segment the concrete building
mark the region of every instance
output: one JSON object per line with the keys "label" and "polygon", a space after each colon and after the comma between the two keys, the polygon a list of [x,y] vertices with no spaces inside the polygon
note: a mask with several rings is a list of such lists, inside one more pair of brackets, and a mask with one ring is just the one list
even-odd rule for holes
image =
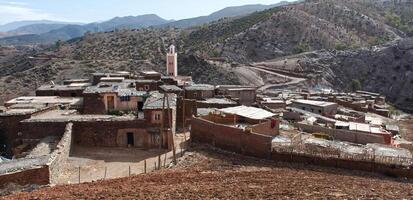
{"label": "concrete building", "polygon": [[174,77],[178,76],[178,66],[177,53],[174,45],[171,45],[167,54],[167,60],[166,58],[167,64],[167,72],[168,76],[172,76]]}
{"label": "concrete building", "polygon": [[302,110],[307,111],[325,116],[333,116],[337,114],[338,104],[330,102],[317,101],[305,100],[293,100],[291,106]]}

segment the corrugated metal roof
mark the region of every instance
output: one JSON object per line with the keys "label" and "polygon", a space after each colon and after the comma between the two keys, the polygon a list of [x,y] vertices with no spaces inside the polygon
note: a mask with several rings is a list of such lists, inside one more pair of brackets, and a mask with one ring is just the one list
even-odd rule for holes
{"label": "corrugated metal roof", "polygon": [[221,109],[218,111],[225,113],[237,115],[251,119],[261,120],[264,119],[270,118],[274,116],[275,116],[275,114],[259,108],[243,106],[239,106],[237,107],[233,107]]}

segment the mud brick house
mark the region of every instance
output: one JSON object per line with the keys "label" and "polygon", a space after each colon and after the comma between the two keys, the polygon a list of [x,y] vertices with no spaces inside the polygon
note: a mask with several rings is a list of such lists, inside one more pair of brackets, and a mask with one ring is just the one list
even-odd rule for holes
{"label": "mud brick house", "polygon": [[90,80],[88,79],[65,79],[67,80],[63,80],[63,85],[67,85],[76,84],[89,83],[90,85]]}
{"label": "mud brick house", "polygon": [[193,117],[191,128],[191,139],[193,142],[206,143],[231,151],[244,153],[248,155],[267,155],[271,147],[271,139],[279,134],[279,119],[273,118],[274,114],[265,110],[252,107],[240,106],[238,107],[234,107],[221,109],[202,117]]}
{"label": "mud brick house", "polygon": [[238,103],[230,99],[226,98],[210,98],[202,100],[188,99],[183,99],[179,98],[178,101],[177,121],[178,127],[183,127],[184,122],[185,123],[185,127],[187,127],[191,124],[190,121],[192,117],[192,116],[196,116],[199,114],[198,110],[202,109],[201,113],[202,112],[206,110],[204,109],[216,109],[232,107],[239,105]]}
{"label": "mud brick house", "polygon": [[148,80],[143,79],[145,80],[135,80],[136,85],[136,89],[139,91],[147,91],[145,92],[155,91],[159,90],[159,86],[163,84],[161,81],[157,80],[153,80],[147,79]]}
{"label": "mud brick house", "polygon": [[139,73],[141,74],[140,75],[146,80],[149,80],[160,81],[162,76],[162,74],[158,72],[154,71],[143,71]]}
{"label": "mud brick house", "polygon": [[185,98],[188,99],[193,99],[200,100],[209,98],[213,98],[215,95],[215,88],[213,85],[203,84],[192,84],[194,85],[189,85],[184,87],[185,93]]}
{"label": "mud brick house", "polygon": [[291,107],[293,107],[307,111],[325,116],[333,116],[337,114],[338,104],[330,102],[319,101],[305,100],[296,100],[292,101]]}
{"label": "mud brick house", "polygon": [[129,82],[113,83],[106,82],[102,82],[95,86],[91,86],[85,89],[83,93],[84,99],[84,114],[105,114],[109,112],[116,111],[143,111],[142,109],[148,92],[141,91],[137,91],[134,84]]}
{"label": "mud brick house", "polygon": [[184,92],[183,89],[182,89],[175,85],[163,85],[159,87],[159,91],[162,93],[169,93],[176,94],[177,96],[181,96],[185,95],[182,93]]}
{"label": "mud brick house", "polygon": [[[176,126],[176,111],[177,99],[177,95],[173,94],[164,94],[157,92],[151,92],[144,105],[143,108],[145,118],[148,124],[157,125],[159,128],[163,124],[170,127],[175,134]],[[168,100],[169,102],[169,108],[168,105]]]}
{"label": "mud brick house", "polygon": [[10,100],[4,104],[7,107],[12,107],[16,108],[18,107],[22,109],[27,108],[31,108],[39,106],[50,107],[56,106],[60,106],[67,107],[67,108],[81,110],[83,107],[83,98],[79,97],[69,97],[47,96],[22,96],[24,97],[20,97]]}
{"label": "mud brick house", "polygon": [[30,107],[28,104],[23,107],[15,108],[8,107],[10,108],[4,108],[0,115],[0,136],[6,146],[7,153],[11,155],[12,148],[24,144],[19,138],[19,132],[21,127],[19,123],[23,120],[27,119],[34,115],[47,111],[50,108],[43,105],[34,105]]}
{"label": "mud brick house", "polygon": [[161,147],[162,138],[159,129],[154,125],[149,124],[145,119],[139,119],[133,116],[94,115],[81,115],[70,111],[56,109],[33,116],[21,122],[21,129],[22,135],[28,139],[43,138],[43,137],[55,134],[68,123],[73,123],[73,145],[105,147],[130,147],[148,149]]}
{"label": "mud brick house", "polygon": [[227,96],[243,105],[249,106],[253,105],[256,101],[257,94],[256,93],[257,88],[255,87],[248,86],[234,85],[218,85],[216,91],[217,95],[222,95]]}
{"label": "mud brick house", "polygon": [[87,87],[91,85],[90,83],[71,83],[67,85],[53,85],[55,84],[49,85],[44,85],[40,87],[36,90],[36,96],[49,96],[70,97],[82,97],[83,92]]}
{"label": "mud brick house", "polygon": [[101,79],[104,78],[113,78],[120,77],[126,79],[132,79],[135,77],[129,72],[116,72],[114,73],[92,73],[92,85],[96,85],[101,82]]}

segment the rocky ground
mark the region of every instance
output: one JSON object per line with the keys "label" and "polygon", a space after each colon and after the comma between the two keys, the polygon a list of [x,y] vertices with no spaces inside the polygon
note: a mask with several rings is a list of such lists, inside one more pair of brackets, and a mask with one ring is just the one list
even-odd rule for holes
{"label": "rocky ground", "polygon": [[21,193],[4,197],[2,199],[118,199],[122,198],[129,199],[409,199],[413,198],[413,183],[405,180],[390,178],[366,173],[299,165],[292,165],[259,160],[222,152],[217,152],[204,148],[200,148],[187,153],[175,168],[162,170],[151,174],[140,175],[130,178],[117,179],[77,185],[59,186],[51,188],[45,188],[29,193]]}

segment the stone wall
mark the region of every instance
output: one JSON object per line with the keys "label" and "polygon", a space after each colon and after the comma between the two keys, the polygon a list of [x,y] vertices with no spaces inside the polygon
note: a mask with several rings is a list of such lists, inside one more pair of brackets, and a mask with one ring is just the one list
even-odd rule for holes
{"label": "stone wall", "polygon": [[48,165],[49,166],[50,176],[50,184],[57,184],[57,180],[58,178],[62,173],[68,158],[71,150],[72,140],[72,131],[73,125],[72,123],[68,123],[65,128],[65,131],[60,141],[57,146],[57,149],[51,154]]}

